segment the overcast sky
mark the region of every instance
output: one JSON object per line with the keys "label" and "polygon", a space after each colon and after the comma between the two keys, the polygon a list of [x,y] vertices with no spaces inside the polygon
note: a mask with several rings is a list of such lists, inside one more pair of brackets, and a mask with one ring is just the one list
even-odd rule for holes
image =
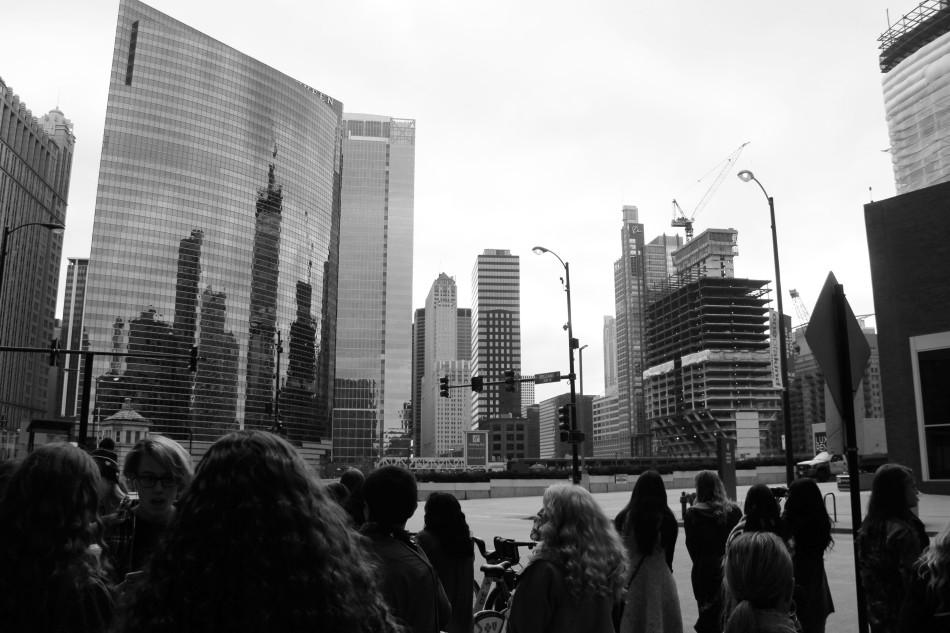
{"label": "overcast sky", "polygon": [[[337,1],[152,0],[155,8],[337,99],[347,112],[381,114],[416,119],[414,307],[422,307],[431,283],[441,271],[457,278],[461,308],[470,306],[470,278],[476,255],[486,248],[508,249],[521,256],[523,374],[567,369],[564,296],[559,283],[560,265],[553,257],[532,255],[532,245],[545,245],[571,264],[574,332],[584,345],[585,392],[603,393],[602,316],[614,314],[613,263],[620,253],[621,206],[638,205],[647,239],[671,232],[672,198],[691,212],[711,182],[711,172],[743,142],[750,142],[707,206],[695,218],[696,234],[709,227],[738,229],[737,277],[774,279],[768,206],[759,188],[734,177],[740,169],[751,169],[775,199],[783,287],[797,289],[810,310],[829,271],[842,283],[856,315],[874,311],[862,205],[895,194],[878,65],[878,35],[915,5],[914,0],[807,0],[803,2],[716,0],[581,2],[499,0]],[[58,104],[72,123],[77,137],[63,257],[88,257],[118,0],[34,0],[4,6],[0,75],[38,117]],[[538,387],[538,400],[565,390],[567,385]],[[800,322],[786,293],[784,311]]]}

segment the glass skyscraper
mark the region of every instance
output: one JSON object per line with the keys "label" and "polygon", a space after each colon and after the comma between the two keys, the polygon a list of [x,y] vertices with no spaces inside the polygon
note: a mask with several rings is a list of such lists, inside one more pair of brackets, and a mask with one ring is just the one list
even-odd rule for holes
{"label": "glass skyscraper", "polygon": [[[177,437],[209,440],[235,428],[284,428],[292,441],[313,442],[329,439],[334,371],[342,158],[342,103],[181,23],[136,0],[120,0],[100,169],[85,308],[85,331],[91,349],[119,353],[114,357],[96,357],[96,404],[104,420],[126,401],[158,431]],[[188,361],[194,345],[198,348],[198,366],[192,371]]]}
{"label": "glass skyscraper", "polygon": [[415,124],[414,120],[362,114],[345,114],[344,120],[342,201],[336,360],[333,419],[333,458],[336,463],[366,463],[386,455],[408,458],[411,444],[412,328],[413,197],[414,191]]}

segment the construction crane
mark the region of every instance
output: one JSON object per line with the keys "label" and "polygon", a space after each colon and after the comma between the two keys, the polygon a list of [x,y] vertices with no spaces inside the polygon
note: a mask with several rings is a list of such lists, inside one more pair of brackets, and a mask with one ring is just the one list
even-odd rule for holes
{"label": "construction crane", "polygon": [[686,241],[690,241],[693,236],[693,221],[698,212],[704,208],[723,181],[729,168],[736,162],[743,149],[750,142],[744,142],[731,154],[698,181],[699,183],[718,169],[714,179],[702,197],[688,216],[674,198],[672,202],[673,214],[671,226],[675,228],[684,227]]}
{"label": "construction crane", "polygon": [[794,308],[799,319],[803,323],[808,323],[810,320],[810,313],[797,290],[795,288],[788,290],[793,302]]}

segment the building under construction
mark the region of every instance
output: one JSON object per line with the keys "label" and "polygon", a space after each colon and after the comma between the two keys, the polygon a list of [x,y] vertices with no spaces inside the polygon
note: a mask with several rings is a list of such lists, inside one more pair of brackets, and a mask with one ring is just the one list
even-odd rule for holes
{"label": "building under construction", "polygon": [[643,375],[646,398],[646,414],[654,433],[658,453],[683,456],[715,453],[717,434],[737,438],[737,455],[755,455],[781,451],[781,430],[779,420],[781,390],[773,382],[768,331],[768,291],[766,281],[713,276],[697,276],[685,270],[683,275],[671,279],[665,293],[660,292],[646,310],[646,370]]}
{"label": "building under construction", "polygon": [[947,61],[950,54],[950,3],[945,0],[925,0],[893,24],[879,38],[883,93],[897,193],[902,194],[950,180],[950,109],[946,106],[950,98],[950,68]]}

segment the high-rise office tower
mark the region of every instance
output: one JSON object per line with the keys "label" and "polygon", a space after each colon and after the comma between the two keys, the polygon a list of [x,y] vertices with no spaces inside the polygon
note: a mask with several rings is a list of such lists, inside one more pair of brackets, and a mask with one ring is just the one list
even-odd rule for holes
{"label": "high-rise office tower", "polygon": [[604,355],[603,359],[604,367],[604,387],[606,395],[616,395],[618,387],[617,366],[617,340],[616,317],[605,314],[603,324],[603,343]]}
{"label": "high-rise office tower", "polygon": [[[516,377],[520,375],[521,363],[520,292],[520,258],[507,250],[487,249],[477,258],[472,275],[472,309],[471,370],[473,376],[479,376],[489,382],[503,379],[506,371],[513,371]],[[486,385],[481,393],[472,393],[472,424],[495,417],[519,417],[521,412],[520,382],[515,382],[511,391],[504,385]]]}
{"label": "high-rise office tower", "polygon": [[467,334],[470,328],[467,324],[459,324],[464,311],[457,309],[457,287],[454,279],[443,273],[433,282],[426,300],[425,315],[425,366],[421,392],[420,450],[418,454],[423,457],[461,455],[464,439],[463,433],[470,428],[469,388],[451,388],[447,397],[440,397],[440,379],[447,378],[450,385],[468,385],[471,376],[468,349],[460,349],[459,327]]}
{"label": "high-rise office tower", "polygon": [[[71,124],[57,108],[37,119],[13,91],[0,78],[0,224],[6,256],[0,264],[0,345],[45,348],[53,336],[62,243],[62,236],[38,224],[65,224],[74,142]],[[0,429],[26,429],[31,419],[46,417],[49,396],[56,394],[56,384],[48,384],[48,359],[45,354],[4,353],[0,365]]]}
{"label": "high-rise office tower", "polygon": [[333,417],[333,461],[355,463],[375,460],[383,455],[406,456],[412,423],[406,416],[411,398],[413,216],[415,133],[415,121],[375,115],[344,114],[342,202],[336,355],[336,375]]}
{"label": "high-rise office tower", "polygon": [[[83,310],[89,259],[69,258],[68,262],[62,324],[59,345],[62,349],[79,350],[87,346],[88,342],[83,340]],[[69,418],[79,414],[81,393],[80,370],[82,359],[79,354],[67,354],[64,359],[64,366],[67,370],[62,373],[60,391],[59,416]]]}
{"label": "high-rise office tower", "polygon": [[[128,397],[130,407],[150,421],[152,430],[195,440],[209,440],[235,428],[283,428],[291,440],[312,444],[329,438],[334,370],[342,160],[342,103],[235,50],[136,0],[120,0],[101,159],[85,308],[85,330],[91,349],[113,351],[127,355],[95,360],[96,383],[104,392],[97,404],[103,419],[116,412]],[[197,346],[198,366],[190,372],[189,358],[193,346]]]}
{"label": "high-rise office tower", "polygon": [[418,456],[421,445],[421,414],[422,382],[425,371],[425,307],[415,309],[412,330],[412,452],[413,456]]}
{"label": "high-rise office tower", "polygon": [[660,236],[645,245],[643,224],[639,223],[637,206],[624,206],[621,233],[621,256],[614,264],[615,298],[617,387],[617,431],[600,434],[604,438],[610,438],[616,445],[604,445],[600,448],[608,454],[633,455],[650,455],[653,449],[653,435],[644,414],[644,397],[642,383],[642,373],[645,367],[643,353],[644,321],[645,310],[657,287],[661,287],[672,273],[672,252],[683,243],[678,236]]}
{"label": "high-rise office tower", "polygon": [[945,0],[925,0],[894,23],[878,39],[881,44],[880,64],[886,117],[890,139],[889,151],[892,159],[897,193],[902,194],[950,180],[950,112],[943,106],[950,93],[945,60],[950,51],[950,7]]}

